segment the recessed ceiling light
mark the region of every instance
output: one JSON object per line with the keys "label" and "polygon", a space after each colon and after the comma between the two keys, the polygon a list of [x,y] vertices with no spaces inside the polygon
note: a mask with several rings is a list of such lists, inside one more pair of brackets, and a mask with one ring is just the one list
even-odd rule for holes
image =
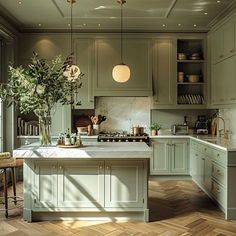
{"label": "recessed ceiling light", "polygon": [[180,27],[181,25],[179,22],[178,26]]}
{"label": "recessed ceiling light", "polygon": [[162,24],[162,27],[166,27],[166,24]]}
{"label": "recessed ceiling light", "polygon": [[84,23],[83,26],[86,26],[86,23]]}
{"label": "recessed ceiling light", "polygon": [[197,25],[195,24],[192,26],[197,27]]}
{"label": "recessed ceiling light", "polygon": [[208,13],[206,12],[204,12],[204,15],[208,15]]}
{"label": "recessed ceiling light", "polygon": [[68,27],[70,27],[70,23],[68,23]]}
{"label": "recessed ceiling light", "polygon": [[20,1],[17,3],[20,5],[23,3]]}
{"label": "recessed ceiling light", "polygon": [[40,23],[37,25],[40,27],[43,25]]}
{"label": "recessed ceiling light", "polygon": [[98,27],[101,27],[101,24],[99,22]]}
{"label": "recessed ceiling light", "polygon": [[218,0],[215,2],[219,3],[222,1]]}

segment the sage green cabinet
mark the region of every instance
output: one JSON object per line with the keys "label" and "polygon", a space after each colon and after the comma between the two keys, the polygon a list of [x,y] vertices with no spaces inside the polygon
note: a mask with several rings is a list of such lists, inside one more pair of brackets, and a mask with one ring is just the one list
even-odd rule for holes
{"label": "sage green cabinet", "polygon": [[112,161],[104,160],[79,160],[41,161],[36,161],[31,166],[33,169],[32,179],[33,177],[33,183],[31,187],[32,193],[33,207],[34,211],[46,211],[53,208],[62,209],[76,208],[82,211],[87,208],[100,209],[100,210],[114,208],[118,209],[121,208],[144,208],[147,200],[145,194],[145,192],[147,177],[144,173],[144,168],[147,168],[145,162],[141,160],[123,161],[116,160]]}
{"label": "sage green cabinet", "polygon": [[212,33],[211,40],[211,45],[212,50],[211,51],[212,63],[214,64],[219,62],[235,54],[236,41],[235,34],[235,29],[236,25],[234,20],[230,20],[222,26]]}
{"label": "sage green cabinet", "polygon": [[94,39],[76,39],[75,42],[75,47],[76,61],[81,71],[84,75],[81,82],[82,82],[82,87],[78,90],[78,94],[75,94],[75,99],[77,102],[80,101],[81,105],[74,104],[74,108],[83,109],[94,109],[94,105],[93,86],[93,82],[95,75],[94,66],[95,68],[95,59],[94,55],[95,49],[95,43]]}
{"label": "sage green cabinet", "polygon": [[33,180],[33,185],[31,186],[33,194],[33,199],[32,205],[34,210],[38,210],[40,208],[49,208],[47,209],[53,208],[57,206],[57,165],[58,164],[53,161],[35,161],[34,165],[32,165],[33,170],[34,170]]}
{"label": "sage green cabinet", "polygon": [[104,203],[104,193],[103,195],[104,187],[104,161],[84,161],[80,160],[78,161],[60,161],[58,164],[58,207],[86,207],[84,208],[99,207],[97,208],[103,207]]}
{"label": "sage green cabinet", "polygon": [[175,81],[176,75],[176,40],[172,39],[155,39],[153,48],[154,52],[153,74],[154,84],[154,105],[171,105],[176,104],[176,79]]}
{"label": "sage green cabinet", "polygon": [[140,38],[125,38],[124,41],[123,51],[124,53],[124,61],[130,68],[131,72],[131,76],[129,80],[125,83],[118,83],[112,79],[112,71],[114,66],[121,63],[120,48],[120,39],[112,38],[106,38],[102,39],[96,39],[95,48],[96,52],[95,53],[96,63],[95,68],[96,74],[94,84],[94,95],[97,96],[152,96],[152,59],[151,46],[150,39]]}
{"label": "sage green cabinet", "polygon": [[150,163],[150,174],[153,175],[183,175],[188,174],[189,167],[188,152],[189,154],[188,145],[189,141],[187,139],[175,138],[165,139],[159,138],[161,139],[154,139],[151,141],[153,150],[153,154]]}
{"label": "sage green cabinet", "polygon": [[162,174],[166,174],[169,173],[169,155],[170,157],[169,151],[170,153],[169,146],[169,140],[167,139],[156,139],[151,141],[152,143],[153,152],[152,157],[150,161],[150,174],[152,175],[158,174],[158,175]]}
{"label": "sage green cabinet", "polygon": [[107,208],[122,207],[126,207],[130,208],[134,207],[138,208],[139,207],[143,207],[144,203],[143,194],[143,163],[135,161],[125,161],[127,162],[119,161],[105,161],[105,207]]}
{"label": "sage green cabinet", "polygon": [[232,104],[236,103],[236,96],[235,92],[236,82],[236,55],[229,58],[211,66],[212,70],[211,77],[211,88],[212,94],[211,101],[213,105]]}

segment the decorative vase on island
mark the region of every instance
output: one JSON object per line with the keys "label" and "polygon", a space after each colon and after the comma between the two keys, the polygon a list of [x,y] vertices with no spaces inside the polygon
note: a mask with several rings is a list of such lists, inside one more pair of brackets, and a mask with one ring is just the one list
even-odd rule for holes
{"label": "decorative vase on island", "polygon": [[38,116],[39,120],[39,131],[40,145],[45,146],[50,146],[51,144],[51,115],[55,113],[55,107],[54,107],[42,106],[44,107],[35,110],[34,113]]}

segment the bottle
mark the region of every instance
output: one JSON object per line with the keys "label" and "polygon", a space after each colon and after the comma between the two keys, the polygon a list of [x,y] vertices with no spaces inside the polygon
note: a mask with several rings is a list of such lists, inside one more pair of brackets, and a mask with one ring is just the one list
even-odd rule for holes
{"label": "bottle", "polygon": [[61,134],[59,134],[57,140],[57,145],[61,145],[62,143]]}
{"label": "bottle", "polygon": [[76,134],[72,133],[74,134],[71,134],[71,138],[70,139],[71,145],[74,145],[75,143],[76,138]]}
{"label": "bottle", "polygon": [[81,137],[79,131],[77,134],[76,141],[76,145],[81,146],[82,146],[82,142]]}
{"label": "bottle", "polygon": [[187,116],[184,116],[184,121],[183,125],[186,125],[187,127]]}
{"label": "bottle", "polygon": [[66,133],[65,140],[65,145],[71,145],[70,135],[69,131],[69,127]]}

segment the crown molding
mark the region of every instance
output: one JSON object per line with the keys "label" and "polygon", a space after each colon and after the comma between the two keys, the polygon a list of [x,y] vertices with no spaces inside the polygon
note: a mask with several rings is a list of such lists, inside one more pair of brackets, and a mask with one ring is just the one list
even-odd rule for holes
{"label": "crown molding", "polygon": [[207,26],[208,28],[213,29],[217,27],[217,25],[218,25],[230,18],[236,11],[236,1],[229,4],[229,6],[225,9],[223,10],[225,11],[221,11]]}

